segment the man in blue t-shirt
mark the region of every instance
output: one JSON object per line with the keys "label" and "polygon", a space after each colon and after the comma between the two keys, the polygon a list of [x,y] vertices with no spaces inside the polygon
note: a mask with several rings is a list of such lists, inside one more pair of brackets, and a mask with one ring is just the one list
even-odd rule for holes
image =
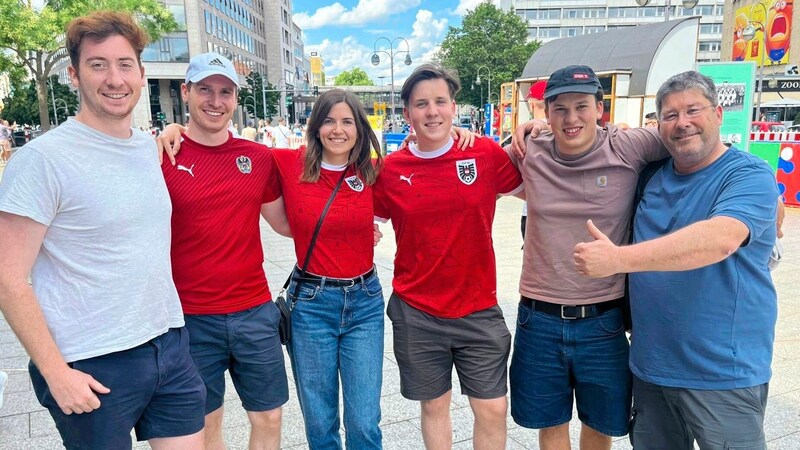
{"label": "man in blue t-shirt", "polygon": [[630,273],[630,294],[634,327],[629,365],[634,375],[634,422],[631,438],[637,450],[656,448],[691,449],[695,440],[701,448],[766,448],[763,428],[777,311],[777,297],[767,265],[776,236],[776,184],[771,169],[761,160],[735,148],[728,148],[718,139],[722,116],[713,80],[691,70],[671,77],[657,92],[656,105],[660,121],[659,132],[673,159],[651,178],[636,212],[633,246],[617,247],[589,221],[587,226],[595,241],[575,246],[575,262],[580,273],[592,277],[604,277],[617,273]]}

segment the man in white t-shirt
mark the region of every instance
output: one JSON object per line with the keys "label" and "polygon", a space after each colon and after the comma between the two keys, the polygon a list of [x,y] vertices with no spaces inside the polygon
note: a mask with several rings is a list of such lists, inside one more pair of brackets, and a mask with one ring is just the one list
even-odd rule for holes
{"label": "man in white t-shirt", "polygon": [[22,148],[7,167],[0,185],[0,247],[5,264],[0,276],[0,309],[32,359],[29,369],[34,390],[41,404],[49,410],[66,448],[109,449],[131,449],[130,430],[134,429],[138,440],[147,440],[153,449],[202,449],[206,390],[189,354],[188,337],[170,266],[170,200],[158,163],[155,144],[148,133],[131,129],[131,114],[140,97],[145,81],[140,55],[147,42],[146,34],[127,13],[98,12],[72,20],[66,29],[66,45],[72,65],[68,68],[73,86],[80,90],[81,108],[76,116]]}
{"label": "man in white t-shirt", "polygon": [[286,125],[286,120],[282,117],[278,119],[277,124],[272,130],[272,136],[274,140],[274,148],[289,148],[289,138],[292,134],[292,132]]}

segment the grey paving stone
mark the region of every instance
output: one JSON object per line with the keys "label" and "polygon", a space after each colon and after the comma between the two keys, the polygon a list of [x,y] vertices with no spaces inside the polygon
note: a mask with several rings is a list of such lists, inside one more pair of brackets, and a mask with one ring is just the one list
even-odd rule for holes
{"label": "grey paving stone", "polygon": [[800,433],[797,433],[785,436],[784,436],[768,442],[768,450],[795,450],[800,449]]}
{"label": "grey paving stone", "polygon": [[384,426],[400,422],[404,422],[419,417],[420,413],[420,407],[418,402],[411,401],[404,398],[398,393],[385,396],[381,398],[382,417],[381,424]]}
{"label": "grey paving stone", "polygon": [[29,426],[29,419],[28,414],[18,414],[15,415],[0,417],[0,448],[5,448],[5,445],[13,442],[26,439],[30,437]]}
{"label": "grey paving stone", "polygon": [[3,444],[2,449],[5,450],[49,450],[64,449],[62,442],[59,436],[47,436],[45,437],[33,437]]}
{"label": "grey paving stone", "polygon": [[2,344],[0,346],[3,350],[2,354],[4,358],[0,358],[0,368],[3,370],[7,370],[22,369],[27,370],[29,359],[26,355],[24,356],[5,357],[5,349],[9,344]]}
{"label": "grey paving stone", "polygon": [[422,435],[420,428],[411,421],[401,421],[382,426],[383,436],[383,445],[385,450],[424,450]]}
{"label": "grey paving stone", "polygon": [[22,392],[15,392],[6,394],[2,411],[0,411],[0,416],[7,416],[45,410],[37,401],[32,391],[24,391]]}
{"label": "grey paving stone", "polygon": [[[32,390],[29,374],[28,374],[27,370],[16,369],[7,371],[8,379],[4,390],[5,394],[28,391]],[[2,415],[2,411],[0,411],[0,415]]]}
{"label": "grey paving stone", "polygon": [[42,410],[40,411],[29,413],[30,421],[30,433],[31,437],[36,437],[57,436],[58,433],[51,415],[48,410]]}

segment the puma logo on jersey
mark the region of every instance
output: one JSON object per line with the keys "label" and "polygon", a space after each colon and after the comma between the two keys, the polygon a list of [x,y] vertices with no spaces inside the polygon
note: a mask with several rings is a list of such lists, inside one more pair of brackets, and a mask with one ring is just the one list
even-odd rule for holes
{"label": "puma logo on jersey", "polygon": [[413,173],[407,177],[403,175],[400,175],[399,177],[401,181],[405,181],[410,185],[412,185],[412,181],[411,179],[414,175],[414,173]]}
{"label": "puma logo on jersey", "polygon": [[188,172],[193,178],[194,176],[193,172],[194,164],[191,164],[193,165],[189,168],[186,167],[182,165],[177,165],[177,169],[180,170],[182,170]]}

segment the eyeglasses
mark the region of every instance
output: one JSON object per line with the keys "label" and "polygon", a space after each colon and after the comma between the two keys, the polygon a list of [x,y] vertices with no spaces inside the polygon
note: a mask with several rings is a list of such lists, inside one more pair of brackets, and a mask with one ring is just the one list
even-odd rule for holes
{"label": "eyeglasses", "polygon": [[683,111],[671,112],[665,114],[660,117],[661,122],[673,122],[677,120],[682,112],[687,118],[693,118],[699,116],[705,109],[710,108],[714,108],[716,105],[708,105],[704,107],[696,107],[688,109]]}

